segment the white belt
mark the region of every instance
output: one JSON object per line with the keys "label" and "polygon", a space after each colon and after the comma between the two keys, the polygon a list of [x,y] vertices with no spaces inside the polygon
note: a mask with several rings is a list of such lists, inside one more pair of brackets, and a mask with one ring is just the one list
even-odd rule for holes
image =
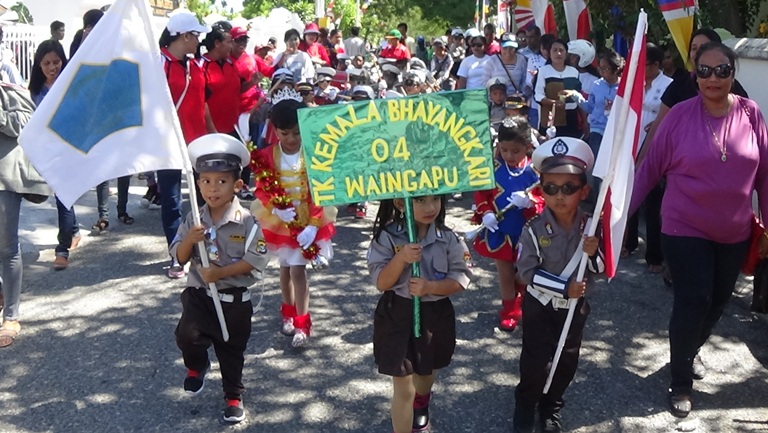
{"label": "white belt", "polygon": [[[233,303],[235,300],[235,295],[231,294],[218,293],[218,296],[221,302],[228,303]],[[247,290],[241,294],[241,302],[245,302],[251,300],[251,295],[249,290]],[[210,297],[214,297],[210,289],[206,288],[205,290],[207,295]]]}
{"label": "white belt", "polygon": [[545,306],[550,303],[551,303],[554,310],[563,309],[568,309],[569,303],[569,299],[559,298],[552,295],[548,293],[545,293],[538,289],[530,285],[527,288],[527,292],[536,298],[541,304]]}

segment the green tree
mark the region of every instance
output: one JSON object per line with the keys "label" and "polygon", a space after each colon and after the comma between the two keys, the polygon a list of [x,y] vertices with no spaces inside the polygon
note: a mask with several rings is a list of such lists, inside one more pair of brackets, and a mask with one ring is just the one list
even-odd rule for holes
{"label": "green tree", "polygon": [[22,2],[18,2],[9,9],[17,13],[20,23],[33,24],[33,18],[29,10]]}
{"label": "green tree", "polygon": [[259,16],[267,16],[271,10],[279,7],[283,7],[292,12],[296,13],[306,22],[314,19],[314,0],[243,0],[243,9],[242,16],[248,19]]}
{"label": "green tree", "polygon": [[186,0],[186,7],[200,19],[206,16],[211,12],[213,6],[214,0]]}

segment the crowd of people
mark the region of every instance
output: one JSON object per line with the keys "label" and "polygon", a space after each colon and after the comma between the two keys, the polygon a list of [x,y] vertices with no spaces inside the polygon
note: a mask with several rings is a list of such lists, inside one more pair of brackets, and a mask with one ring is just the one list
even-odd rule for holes
{"label": "crowd of people", "polygon": [[[279,259],[282,300],[280,329],[297,348],[309,344],[312,326],[306,266],[323,267],[332,259],[336,209],[314,205],[306,179],[297,111],[302,108],[467,89],[487,89],[496,187],[475,193],[472,218],[480,228],[467,238],[476,253],[495,261],[501,302],[497,327],[510,332],[523,325],[523,344],[513,423],[516,432],[533,432],[536,411],[542,431],[562,432],[563,395],[575,374],[584,326],[589,313],[588,281],[574,281],[578,258],[586,251],[592,273],[603,272],[599,239],[583,235],[601,183],[591,172],[625,68],[625,59],[611,49],[598,49],[588,40],[564,41],[535,27],[499,35],[492,23],[480,30],[451,28],[433,40],[410,36],[405,22],[387,32],[383,46],[372,47],[354,26],[346,40],[339,29],[327,30],[312,22],[283,34],[284,49],[278,52],[276,37],[248,52],[249,30],[222,21],[206,27],[191,13],[176,13],[169,20],[159,40],[163,69],[195,170],[203,225],[182,217],[182,171],[166,170],[143,174],[148,186],[141,205],[159,210],[169,254],[168,278],[188,278],[176,337],[188,371],[183,388],[190,394],[200,393],[209,364],[206,348],[213,344],[220,362],[225,396],[225,421],[244,420],[242,373],[245,347],[250,333],[250,297],[247,288],[258,280],[251,272],[264,270],[268,250]],[[691,36],[688,59],[675,59],[674,46],[646,45],[645,82],[637,173],[622,257],[638,248],[637,210],[643,212],[646,229],[645,257],[649,273],[662,274],[675,293],[669,329],[671,378],[668,394],[671,414],[685,418],[692,409],[693,381],[707,373],[699,353],[727,304],[751,244],[752,196],[756,190],[761,215],[768,213],[768,131],[759,109],[735,79],[736,57],[713,30],[699,29]],[[396,433],[428,429],[431,389],[439,369],[449,365],[455,346],[455,319],[450,297],[470,284],[469,249],[445,224],[446,196],[424,196],[412,200],[418,242],[408,241],[403,198],[380,202],[367,260],[373,283],[382,294],[374,318],[374,357],[381,373],[393,377],[392,424]],[[34,170],[29,169],[15,138],[104,12],[88,11],[67,56],[60,42],[65,29],[59,21],[51,25],[52,39],[39,44],[27,90],[0,71],[0,101],[5,114],[0,132],[0,209],[5,216],[0,233],[3,325],[0,329],[0,348],[11,345],[20,332],[18,308],[22,282],[18,234],[21,200],[40,201],[52,193]],[[59,223],[54,269],[65,270],[82,236],[75,212],[56,199]],[[577,310],[560,365],[547,394],[542,391],[570,300]],[[108,181],[97,186],[98,219],[90,229],[97,234],[109,228]],[[130,176],[118,179],[117,219],[125,225],[135,222],[126,209]],[[212,297],[223,303],[232,339],[222,338]],[[413,335],[412,297],[420,296],[422,337]],[[368,217],[367,202],[349,204],[348,210],[361,220]],[[768,232],[757,241],[760,257],[768,256]],[[420,263],[424,277],[411,278],[411,263]],[[213,266],[201,269],[198,255],[205,254]],[[206,244],[206,251],[195,251],[198,241]],[[206,286],[217,282],[218,296]],[[249,211],[239,200],[253,201]]]}

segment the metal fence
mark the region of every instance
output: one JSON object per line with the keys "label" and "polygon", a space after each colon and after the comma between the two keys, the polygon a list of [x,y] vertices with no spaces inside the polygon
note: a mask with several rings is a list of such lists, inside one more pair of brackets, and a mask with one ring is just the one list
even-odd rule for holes
{"label": "metal fence", "polygon": [[3,25],[3,38],[2,49],[10,51],[13,54],[14,60],[25,82],[28,82],[33,65],[34,57],[38,44],[50,37],[50,29],[46,26],[7,25]]}

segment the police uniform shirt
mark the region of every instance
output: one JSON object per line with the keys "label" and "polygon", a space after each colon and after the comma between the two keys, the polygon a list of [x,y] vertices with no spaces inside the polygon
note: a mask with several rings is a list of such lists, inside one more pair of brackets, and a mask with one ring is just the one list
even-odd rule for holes
{"label": "police uniform shirt", "polygon": [[[464,242],[460,240],[452,231],[441,229],[431,224],[425,238],[419,242],[422,247],[422,255],[420,263],[421,278],[428,280],[442,280],[448,278],[458,282],[464,290],[468,287],[472,273],[469,268],[470,254]],[[375,286],[381,271],[392,259],[397,252],[405,245],[409,243],[407,231],[403,223],[390,223],[381,233],[378,240],[372,240],[368,252],[368,267],[374,286]],[[409,264],[404,270],[395,284],[390,290],[394,290],[397,295],[406,298],[411,298],[408,287],[408,282],[411,277],[411,268]],[[424,302],[441,300],[447,296],[427,295],[420,298]]]}
{"label": "police uniform shirt", "polygon": [[[528,222],[521,235],[518,247],[519,253],[517,264],[517,276],[520,282],[530,287],[536,270],[540,269],[558,276],[562,273],[578,248],[589,216],[580,210],[577,211],[576,218],[571,228],[567,231],[560,227],[550,209],[546,206],[542,213]],[[542,304],[548,303],[554,296],[540,292],[534,294]],[[571,275],[562,277],[568,279]]]}
{"label": "police uniform shirt", "polygon": [[[214,261],[209,254],[210,263],[223,267],[242,260],[251,265],[255,270],[263,272],[269,260],[266,245],[262,231],[259,226],[247,251],[245,245],[251,231],[257,223],[248,211],[240,205],[239,200],[235,197],[222,219],[216,224],[212,221],[207,204],[202,207],[200,216],[203,226],[207,228],[214,227],[216,240],[205,239],[206,255],[210,250],[211,245],[215,245],[218,251],[218,258]],[[218,289],[247,287],[255,283],[256,278],[250,273],[224,278],[216,282]],[[200,262],[199,252],[196,243],[192,255],[193,264],[188,275],[187,286],[192,287],[207,287],[198,270]],[[171,256],[177,260],[177,248],[194,224],[191,211],[179,228],[176,236],[169,247]]]}

